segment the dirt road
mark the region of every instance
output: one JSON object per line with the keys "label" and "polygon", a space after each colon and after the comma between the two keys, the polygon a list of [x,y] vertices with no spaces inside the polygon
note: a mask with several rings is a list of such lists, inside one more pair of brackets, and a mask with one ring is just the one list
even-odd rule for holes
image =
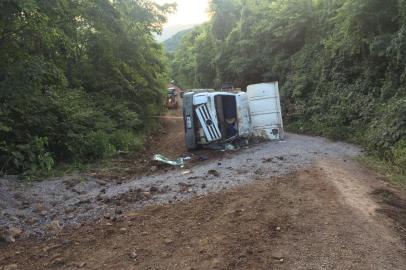
{"label": "dirt road", "polygon": [[32,240],[19,242],[2,248],[0,261],[3,265],[18,264],[18,269],[227,269],[406,269],[406,250],[395,222],[376,210],[388,207],[379,203],[379,198],[372,195],[374,190],[386,190],[387,194],[394,194],[392,189],[375,178],[372,173],[360,167],[356,162],[339,160],[321,160],[308,168],[289,175],[255,182],[228,191],[195,198],[191,200],[171,205],[153,206],[120,216],[115,222],[106,220],[65,231],[46,241]]}
{"label": "dirt road", "polygon": [[[239,151],[209,156],[209,160],[190,164],[188,169],[160,170],[150,175],[135,176],[122,182],[102,180],[88,177],[78,182],[75,176],[27,185],[16,184],[11,179],[0,179],[1,225],[23,228],[24,234],[14,243],[0,243],[0,269],[234,269],[406,269],[406,196],[404,192],[383,181],[378,175],[366,169],[354,159],[360,152],[357,147],[342,143],[336,143],[320,138],[288,134],[286,141],[258,144]],[[169,120],[166,131],[171,139],[157,144],[157,149],[168,155],[184,152],[178,120]],[[196,151],[195,158],[205,154]]]}

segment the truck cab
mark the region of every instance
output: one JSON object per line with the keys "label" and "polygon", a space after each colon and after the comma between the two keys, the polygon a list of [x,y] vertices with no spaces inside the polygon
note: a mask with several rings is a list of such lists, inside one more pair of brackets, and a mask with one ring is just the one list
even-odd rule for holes
{"label": "truck cab", "polygon": [[183,101],[183,111],[185,134],[185,144],[188,149],[195,149],[199,146],[205,146],[213,143],[226,142],[230,142],[238,138],[248,138],[252,136],[258,136],[270,139],[281,139],[283,136],[283,130],[277,83],[270,84],[261,84],[248,86],[247,92],[239,92],[235,93],[223,92],[214,92],[210,90],[201,89],[187,93],[185,93]]}
{"label": "truck cab", "polygon": [[171,87],[167,89],[167,94],[166,105],[168,109],[178,109],[179,104],[178,101],[177,93],[176,88],[172,87]]}

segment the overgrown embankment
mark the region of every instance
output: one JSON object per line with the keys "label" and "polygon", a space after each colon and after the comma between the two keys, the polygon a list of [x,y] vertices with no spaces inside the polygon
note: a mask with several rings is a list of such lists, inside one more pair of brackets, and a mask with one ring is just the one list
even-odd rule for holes
{"label": "overgrown embankment", "polygon": [[118,150],[126,151],[139,149],[142,144],[142,134],[151,129],[156,123],[149,117],[160,113],[166,79],[166,68],[162,48],[154,41],[153,34],[159,32],[165,20],[165,15],[173,6],[158,6],[149,1],[136,1],[120,0],[116,1],[100,0],[81,1],[65,0],[48,1],[36,0],[23,1],[9,0],[0,2],[0,167],[1,173],[24,173],[32,174],[49,171],[58,162],[84,162],[110,156]]}
{"label": "overgrown embankment", "polygon": [[211,2],[212,19],[206,24],[198,27],[184,38],[180,47],[173,58],[172,69],[173,76],[177,83],[186,87],[218,87],[223,82],[232,82],[239,87],[244,87],[248,84],[257,82],[278,80],[281,85],[285,120],[289,129],[293,131],[316,134],[336,139],[352,141],[366,146],[371,153],[395,165],[401,172],[406,173],[406,0],[329,0],[321,1],[309,0],[269,1],[215,0]]}

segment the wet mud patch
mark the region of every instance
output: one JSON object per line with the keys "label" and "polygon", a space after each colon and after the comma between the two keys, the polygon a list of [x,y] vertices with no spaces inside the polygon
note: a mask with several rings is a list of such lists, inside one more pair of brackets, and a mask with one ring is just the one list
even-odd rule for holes
{"label": "wet mud patch", "polygon": [[377,189],[371,193],[375,198],[379,200],[381,208],[376,210],[378,212],[383,214],[387,216],[395,222],[396,227],[404,241],[406,241],[406,199],[400,196],[394,192],[390,190],[386,189]]}

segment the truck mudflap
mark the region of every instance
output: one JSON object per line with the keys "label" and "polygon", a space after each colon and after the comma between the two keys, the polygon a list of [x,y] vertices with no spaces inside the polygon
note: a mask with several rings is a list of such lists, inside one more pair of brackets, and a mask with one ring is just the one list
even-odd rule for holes
{"label": "truck mudflap", "polygon": [[218,127],[218,122],[216,117],[217,116],[212,114],[212,112],[208,109],[207,104],[199,105],[196,109],[196,114],[201,125],[203,129],[206,139],[208,143],[221,139],[222,137],[221,133]]}

